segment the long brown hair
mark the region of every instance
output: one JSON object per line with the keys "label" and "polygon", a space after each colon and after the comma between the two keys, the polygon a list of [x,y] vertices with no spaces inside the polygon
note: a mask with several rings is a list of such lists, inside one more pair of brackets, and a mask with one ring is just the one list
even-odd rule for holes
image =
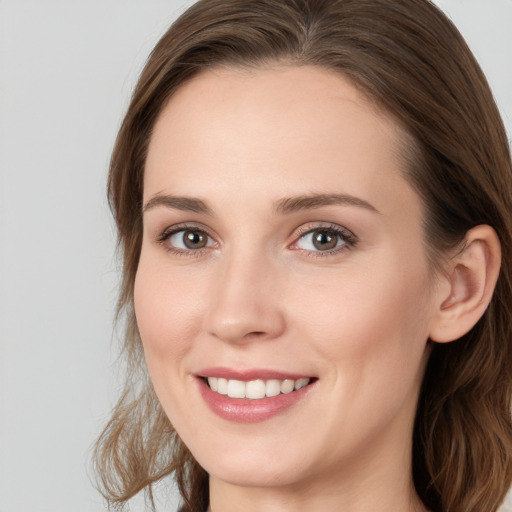
{"label": "long brown hair", "polygon": [[278,61],[296,65],[315,65],[341,73],[407,130],[407,144],[408,178],[425,205],[425,247],[434,266],[446,251],[460,243],[469,229],[482,223],[494,227],[500,239],[503,257],[502,269],[491,304],[477,325],[460,340],[447,344],[434,344],[424,379],[414,430],[413,465],[415,487],[424,504],[435,512],[494,512],[502,501],[512,480],[512,318],[512,172],[510,152],[504,127],[484,75],[457,29],[429,0],[199,0],[175,22],[153,50],[137,84],[112,154],[108,194],[117,225],[123,260],[123,279],[118,309],[126,321],[124,354],[128,367],[125,389],[96,445],[95,458],[104,494],[111,504],[122,504],[144,488],[152,499],[152,484],[174,472],[187,512],[204,512],[208,503],[208,477],[181,442],[158,403],[147,376],[133,308],[133,286],[141,247],[143,176],[148,143],[156,119],[173,92],[201,71],[217,66],[261,66]]}

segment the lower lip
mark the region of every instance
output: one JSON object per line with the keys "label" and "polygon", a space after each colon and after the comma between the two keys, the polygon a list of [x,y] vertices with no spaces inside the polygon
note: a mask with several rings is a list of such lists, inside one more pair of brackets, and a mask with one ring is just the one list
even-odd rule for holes
{"label": "lower lip", "polygon": [[198,379],[200,392],[204,400],[210,409],[216,414],[222,418],[233,422],[242,423],[252,423],[264,421],[284,412],[306,396],[314,385],[314,382],[296,391],[271,397],[253,400],[249,399],[241,399],[231,398],[226,395],[222,395],[213,391],[202,379]]}

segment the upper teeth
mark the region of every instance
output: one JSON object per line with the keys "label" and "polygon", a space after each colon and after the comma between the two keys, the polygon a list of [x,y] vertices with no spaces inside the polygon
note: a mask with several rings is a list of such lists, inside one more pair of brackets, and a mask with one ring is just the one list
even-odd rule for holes
{"label": "upper teeth", "polygon": [[310,382],[310,378],[302,378],[295,380],[291,379],[279,380],[276,379],[264,380],[259,379],[246,382],[244,381],[212,377],[208,377],[207,380],[209,385],[212,390],[220,394],[227,395],[231,398],[237,398],[260,399],[266,397],[273,397],[282,393],[286,394],[304,387]]}

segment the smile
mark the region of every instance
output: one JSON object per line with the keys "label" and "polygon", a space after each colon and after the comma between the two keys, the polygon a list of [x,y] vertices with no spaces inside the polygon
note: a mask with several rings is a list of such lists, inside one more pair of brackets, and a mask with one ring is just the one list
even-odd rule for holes
{"label": "smile", "polygon": [[275,397],[281,394],[288,394],[301,389],[308,385],[311,380],[310,378],[288,379],[281,380],[275,379],[269,379],[267,380],[259,379],[247,381],[214,377],[207,377],[205,380],[212,391],[221,395],[226,395],[230,398],[257,400],[259,399]]}

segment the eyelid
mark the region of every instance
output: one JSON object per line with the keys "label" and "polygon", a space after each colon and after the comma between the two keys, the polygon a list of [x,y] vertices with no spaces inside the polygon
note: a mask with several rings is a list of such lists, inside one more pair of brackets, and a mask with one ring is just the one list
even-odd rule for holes
{"label": "eyelid", "polygon": [[341,225],[330,222],[318,221],[320,222],[309,222],[301,226],[295,230],[292,236],[296,239],[300,238],[306,234],[316,231],[323,230],[331,230],[340,234],[353,241],[357,241],[357,236],[349,229]]}
{"label": "eyelid", "polygon": [[327,230],[331,230],[340,232],[355,239],[356,237],[354,233],[349,229],[344,226],[332,222],[324,221],[317,221],[315,222],[308,222],[295,229],[292,236],[299,237],[310,232],[323,229]]}

